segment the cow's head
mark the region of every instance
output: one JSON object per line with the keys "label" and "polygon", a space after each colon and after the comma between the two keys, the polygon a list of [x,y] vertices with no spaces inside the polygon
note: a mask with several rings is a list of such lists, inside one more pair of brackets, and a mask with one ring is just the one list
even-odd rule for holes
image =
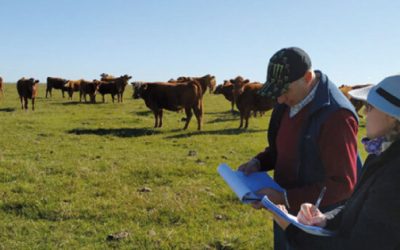
{"label": "cow's head", "polygon": [[215,91],[214,89],[214,94],[222,94],[222,89],[223,85],[220,85],[216,86]]}
{"label": "cow's head", "polygon": [[144,92],[147,88],[147,84],[140,82],[132,82],[133,92],[132,98],[134,99],[138,99],[142,97]]}

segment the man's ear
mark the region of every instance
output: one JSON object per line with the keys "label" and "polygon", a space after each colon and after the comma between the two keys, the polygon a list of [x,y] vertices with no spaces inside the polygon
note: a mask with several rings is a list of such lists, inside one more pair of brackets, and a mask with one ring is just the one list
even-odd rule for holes
{"label": "man's ear", "polygon": [[304,79],[308,86],[309,83],[310,84],[313,79],[313,71],[311,70],[309,70],[305,73],[304,78]]}

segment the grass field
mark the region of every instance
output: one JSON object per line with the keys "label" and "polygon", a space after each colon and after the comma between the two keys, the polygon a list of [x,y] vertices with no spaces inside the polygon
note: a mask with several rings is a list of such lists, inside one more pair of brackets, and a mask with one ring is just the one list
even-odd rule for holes
{"label": "grass field", "polygon": [[[5,84],[5,95],[0,97],[0,249],[105,249],[109,248],[130,249],[272,249],[272,225],[270,217],[266,211],[258,211],[240,203],[216,172],[217,165],[223,161],[236,168],[240,163],[248,160],[266,146],[266,133],[270,112],[263,117],[251,118],[248,130],[238,130],[239,116],[229,113],[230,105],[222,96],[206,94],[204,102],[205,110],[203,131],[198,132],[194,116],[187,131],[182,130],[184,113],[164,112],[164,123],[162,129],[153,129],[154,119],[142,100],[133,100],[131,86],[126,89],[124,103],[112,103],[110,96],[106,96],[106,103],[90,104],[78,103],[76,93],[72,102],[62,98],[60,91],[53,90],[53,99],[44,99],[45,85],[41,85],[35,111],[21,111],[15,84]],[[107,240],[108,235],[126,231],[128,236],[120,240]],[[360,136],[364,134],[364,128],[360,127]]]}

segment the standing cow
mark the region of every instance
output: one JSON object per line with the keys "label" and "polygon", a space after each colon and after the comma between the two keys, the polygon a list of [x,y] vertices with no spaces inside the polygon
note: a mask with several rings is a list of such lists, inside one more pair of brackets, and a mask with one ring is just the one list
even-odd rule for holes
{"label": "standing cow", "polygon": [[114,102],[115,96],[116,94],[118,102],[123,102],[123,94],[125,90],[125,88],[132,76],[126,75],[127,74],[124,75],[119,77],[106,80],[96,81],[98,85],[98,91],[102,96],[103,103],[105,102],[104,95],[109,94],[110,94],[112,98],[112,102]]}
{"label": "standing cow", "polygon": [[80,86],[80,102],[82,101],[82,97],[84,97],[85,104],[87,101],[86,96],[89,95],[91,104],[92,103],[96,103],[96,93],[98,90],[98,84],[95,80],[91,81],[82,80]]}
{"label": "standing cow", "polygon": [[218,85],[215,90],[214,93],[215,94],[222,94],[225,98],[227,100],[231,103],[231,111],[233,114],[234,110],[234,103],[235,103],[233,95],[233,85],[230,81],[226,80],[223,81],[225,82],[221,85]]}
{"label": "standing cow", "polygon": [[47,77],[46,96],[45,96],[47,99],[49,93],[50,97],[52,97],[52,89],[60,89],[62,93],[62,97],[64,98],[64,92],[69,90],[64,86],[67,84],[68,80],[62,78],[54,77]]}
{"label": "standing cow", "polygon": [[185,109],[186,116],[184,129],[187,129],[193,114],[192,109],[197,119],[198,125],[198,130],[201,130],[203,111],[202,96],[203,98],[201,84],[196,80],[190,80],[190,81],[177,84],[175,83],[170,83],[158,82],[152,83],[132,84],[134,89],[133,98],[137,99],[139,98],[143,98],[147,107],[152,110],[155,118],[155,128],[162,127],[163,109],[174,111]]}
{"label": "standing cow", "polygon": [[21,105],[21,109],[23,109],[27,110],[28,108],[28,99],[32,99],[32,110],[34,110],[35,97],[36,99],[38,92],[38,86],[39,80],[35,80],[34,78],[25,79],[24,77],[17,81],[17,89],[20,99]]}
{"label": "standing cow", "polygon": [[[240,112],[240,124],[239,128],[245,127],[243,128],[247,129],[248,127],[249,119],[252,111],[254,112],[261,111],[266,112],[274,107],[275,103],[272,99],[263,97],[258,95],[258,91],[262,88],[263,84],[255,83],[253,84],[248,84],[244,85],[240,91],[236,101],[236,104]],[[245,124],[242,123],[245,122]]]}
{"label": "standing cow", "polygon": [[84,79],[79,79],[81,80],[68,80],[66,84],[64,86],[68,93],[70,101],[71,99],[72,101],[73,93],[76,92],[80,92],[80,85],[83,80]]}

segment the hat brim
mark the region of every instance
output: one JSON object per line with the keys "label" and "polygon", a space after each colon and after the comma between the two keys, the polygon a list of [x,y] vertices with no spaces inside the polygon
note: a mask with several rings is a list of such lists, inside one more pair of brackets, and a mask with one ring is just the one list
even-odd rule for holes
{"label": "hat brim", "polygon": [[374,86],[372,85],[370,86],[369,86],[362,88],[349,91],[348,94],[355,99],[363,101],[367,101],[368,95],[371,90]]}
{"label": "hat brim", "polygon": [[352,97],[358,100],[364,101],[368,103],[376,108],[382,112],[386,113],[386,114],[399,120],[400,120],[400,108],[399,108],[388,102],[385,98],[378,94],[376,90],[380,87],[376,85],[372,85],[367,87],[349,91],[348,94]]}

